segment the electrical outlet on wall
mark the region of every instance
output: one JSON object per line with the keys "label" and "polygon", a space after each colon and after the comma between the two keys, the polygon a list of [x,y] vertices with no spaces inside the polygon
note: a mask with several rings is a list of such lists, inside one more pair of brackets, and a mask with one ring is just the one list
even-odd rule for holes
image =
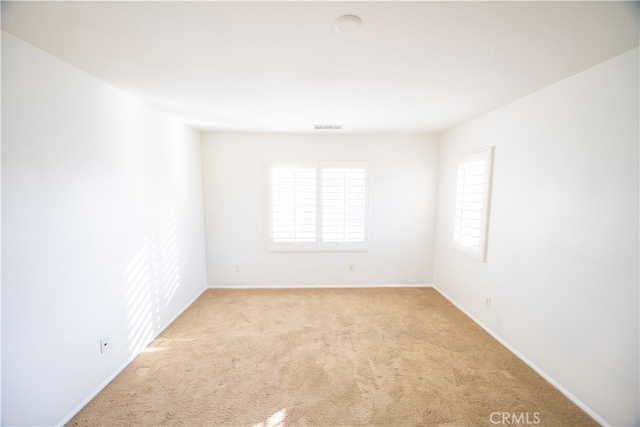
{"label": "electrical outlet on wall", "polygon": [[106,337],[100,340],[100,349],[101,353],[104,353],[108,351],[110,344],[109,339],[110,338]]}
{"label": "electrical outlet on wall", "polygon": [[241,265],[237,264],[235,266],[235,272],[240,272],[240,266]]}
{"label": "electrical outlet on wall", "polygon": [[349,264],[348,267],[348,271],[353,272],[354,270],[354,264]]}
{"label": "electrical outlet on wall", "polygon": [[487,308],[490,308],[491,306],[491,297],[487,296],[485,298],[485,304]]}

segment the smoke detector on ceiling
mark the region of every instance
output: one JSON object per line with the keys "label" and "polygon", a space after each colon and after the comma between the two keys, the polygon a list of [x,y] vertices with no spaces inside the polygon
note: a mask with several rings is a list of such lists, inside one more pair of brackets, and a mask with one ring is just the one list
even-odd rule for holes
{"label": "smoke detector on ceiling", "polygon": [[337,19],[334,25],[337,32],[347,35],[355,33],[359,29],[362,24],[362,20],[358,16],[352,15],[344,15]]}

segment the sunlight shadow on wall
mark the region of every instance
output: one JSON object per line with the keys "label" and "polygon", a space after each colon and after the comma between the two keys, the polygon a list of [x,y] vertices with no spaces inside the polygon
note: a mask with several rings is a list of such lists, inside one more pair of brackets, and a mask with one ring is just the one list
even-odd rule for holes
{"label": "sunlight shadow on wall", "polygon": [[151,233],[148,237],[143,239],[143,245],[124,271],[129,350],[135,354],[139,353],[145,348],[164,325],[162,314],[173,298],[180,285],[180,278],[175,207],[174,206],[159,226],[156,233]]}
{"label": "sunlight shadow on wall", "polygon": [[152,274],[148,242],[146,238],[142,247],[125,270],[125,285],[126,289],[125,293],[127,300],[127,317],[129,333],[129,349],[137,353],[146,346],[153,335],[153,325],[151,301],[150,297],[151,291],[151,278]]}
{"label": "sunlight shadow on wall", "polygon": [[162,279],[163,283],[162,296],[165,303],[164,306],[167,306],[180,285],[176,224],[175,209],[173,207],[170,214],[165,220],[161,226],[160,230],[159,247],[159,255],[162,268]]}

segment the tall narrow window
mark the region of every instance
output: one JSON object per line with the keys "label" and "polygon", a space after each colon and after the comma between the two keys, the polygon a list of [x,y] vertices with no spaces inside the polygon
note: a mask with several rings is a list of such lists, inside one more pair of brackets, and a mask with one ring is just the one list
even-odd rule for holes
{"label": "tall narrow window", "polygon": [[366,250],[367,220],[367,163],[363,161],[332,161],[300,162],[272,161],[270,165],[270,230],[269,249],[273,251],[337,251]]}
{"label": "tall narrow window", "polygon": [[456,171],[456,189],[455,206],[453,222],[452,241],[453,248],[474,258],[481,261],[486,261],[486,251],[489,211],[493,147],[486,148],[458,156]]}

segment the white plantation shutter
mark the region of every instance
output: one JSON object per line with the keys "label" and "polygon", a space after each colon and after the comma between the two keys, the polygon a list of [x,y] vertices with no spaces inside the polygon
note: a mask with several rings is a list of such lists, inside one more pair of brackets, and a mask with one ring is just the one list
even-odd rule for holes
{"label": "white plantation shutter", "polygon": [[457,183],[456,192],[456,209],[454,221],[454,240],[458,242],[463,246],[467,246],[476,250],[480,248],[480,235],[482,216],[484,187],[485,183],[485,173],[486,165],[484,160],[476,160],[458,165]]}
{"label": "white plantation shutter", "polygon": [[275,164],[271,169],[271,189],[271,236],[273,242],[316,242],[316,236],[317,188],[316,181],[316,166],[308,167],[292,166],[284,164],[280,165]]}
{"label": "white plantation shutter", "polygon": [[457,164],[456,193],[453,223],[452,242],[453,248],[481,261],[485,261],[485,256],[491,176],[493,147],[480,150],[459,156]]}
{"label": "white plantation shutter", "polygon": [[327,166],[322,168],[322,242],[365,242],[366,202],[366,169],[362,167],[355,167],[343,168]]}
{"label": "white plantation shutter", "polygon": [[367,163],[362,161],[301,162],[291,161],[271,161],[269,172],[269,198],[270,228],[269,249],[273,251],[341,251],[366,250],[367,204]]}

